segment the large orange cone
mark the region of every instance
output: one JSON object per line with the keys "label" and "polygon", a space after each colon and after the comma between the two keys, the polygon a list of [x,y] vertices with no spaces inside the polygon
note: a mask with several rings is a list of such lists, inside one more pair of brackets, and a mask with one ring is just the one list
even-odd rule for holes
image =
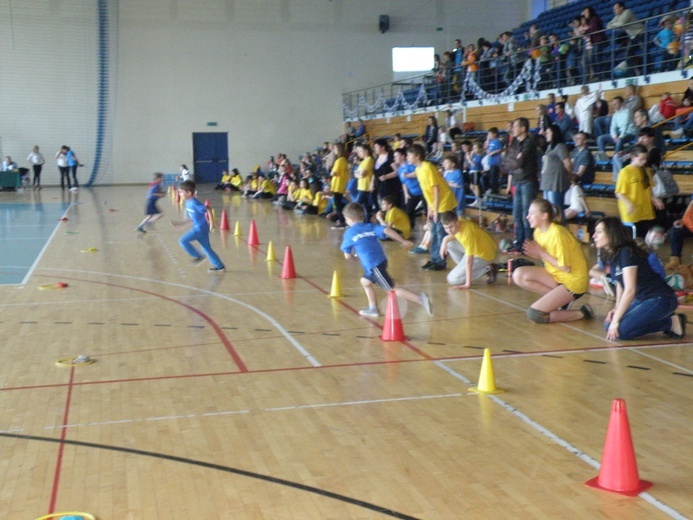
{"label": "large orange cone", "polygon": [[254,220],[251,220],[250,225],[248,242],[248,245],[253,246],[259,245],[259,242],[257,233],[256,224]]}
{"label": "large orange cone", "polygon": [[628,496],[636,496],[653,485],[649,481],[640,480],[637,467],[627,414],[626,405],[624,399],[615,399],[612,404],[612,408],[598,477],[587,481],[586,485],[604,490],[622,494]]}
{"label": "large orange cone", "polygon": [[219,228],[220,231],[229,231],[230,229],[228,218],[227,210],[223,209],[221,214],[221,218]]}
{"label": "large orange cone", "polygon": [[379,337],[383,341],[402,341],[406,340],[397,301],[397,296],[394,290],[388,292],[388,300],[385,320],[383,328],[383,334]]}
{"label": "large orange cone", "polygon": [[292,254],[290,246],[286,246],[282,271],[280,278],[283,279],[292,279],[296,278],[296,276]]}
{"label": "large orange cone", "polygon": [[337,298],[342,297],[341,286],[338,274],[338,271],[335,270],[333,273],[333,277],[332,281],[331,290],[328,296],[330,298]]}
{"label": "large orange cone", "polygon": [[272,241],[269,241],[268,246],[266,260],[268,262],[274,262],[276,259],[274,250],[273,243]]}
{"label": "large orange cone", "polygon": [[483,394],[496,394],[505,392],[502,389],[496,388],[491,359],[490,349],[484,349],[484,353],[479,378],[478,386],[470,388],[469,391],[472,391]]}
{"label": "large orange cone", "polygon": [[234,237],[235,236],[239,237],[243,235],[242,234],[241,228],[240,221],[236,221],[234,233]]}

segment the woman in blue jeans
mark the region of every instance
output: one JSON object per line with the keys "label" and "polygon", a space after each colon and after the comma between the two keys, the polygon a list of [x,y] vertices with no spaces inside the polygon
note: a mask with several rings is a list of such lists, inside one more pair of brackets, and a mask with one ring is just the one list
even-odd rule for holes
{"label": "woman in blue jeans", "polygon": [[645,255],[630,237],[620,220],[614,217],[605,217],[597,223],[593,237],[596,246],[604,253],[610,268],[610,276],[616,285],[616,303],[614,309],[608,312],[605,321],[607,333],[606,338],[611,341],[633,339],[647,334],[661,331],[667,336],[674,339],[682,339],[685,333],[686,315],[674,313],[678,305],[677,298],[672,288],[658,275],[652,270]]}

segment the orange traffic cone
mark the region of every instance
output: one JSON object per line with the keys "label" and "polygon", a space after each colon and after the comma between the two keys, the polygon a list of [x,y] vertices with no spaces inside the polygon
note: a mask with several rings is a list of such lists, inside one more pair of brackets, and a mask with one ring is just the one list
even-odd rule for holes
{"label": "orange traffic cone", "polygon": [[257,233],[256,224],[254,220],[251,220],[250,225],[248,242],[247,243],[248,245],[253,246],[259,245],[259,242]]}
{"label": "orange traffic cone", "polygon": [[296,276],[292,254],[290,246],[286,246],[282,271],[280,278],[283,279],[292,279],[296,278]]}
{"label": "orange traffic cone", "polygon": [[490,349],[486,348],[484,352],[481,369],[479,377],[478,386],[470,388],[468,390],[483,394],[495,394],[504,392],[504,390],[496,388],[491,359]]}
{"label": "orange traffic cone", "polygon": [[628,496],[636,496],[653,485],[649,482],[639,479],[637,467],[627,414],[625,401],[621,399],[615,399],[612,404],[612,408],[598,477],[587,481],[586,485],[604,490],[622,494]]}
{"label": "orange traffic cone", "polygon": [[223,209],[221,214],[221,218],[219,228],[220,231],[229,231],[230,229],[227,212],[226,209]]}
{"label": "orange traffic cone", "polygon": [[406,340],[404,333],[400,314],[397,301],[397,296],[394,290],[388,292],[388,300],[384,325],[383,328],[383,334],[379,337],[383,341],[402,341]]}

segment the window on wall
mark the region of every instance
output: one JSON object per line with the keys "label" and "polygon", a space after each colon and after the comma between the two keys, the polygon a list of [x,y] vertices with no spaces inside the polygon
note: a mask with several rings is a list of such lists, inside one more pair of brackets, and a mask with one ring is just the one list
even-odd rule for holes
{"label": "window on wall", "polygon": [[402,79],[418,75],[432,70],[434,66],[434,59],[435,51],[434,47],[394,47],[392,50],[392,68],[394,81],[398,81]]}

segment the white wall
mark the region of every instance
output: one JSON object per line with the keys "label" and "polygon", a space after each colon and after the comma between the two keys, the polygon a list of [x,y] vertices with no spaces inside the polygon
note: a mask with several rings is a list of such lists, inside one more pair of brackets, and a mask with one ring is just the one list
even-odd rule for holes
{"label": "white wall", "polygon": [[[200,131],[228,131],[231,165],[246,171],[282,150],[293,158],[342,132],[341,92],[390,82],[392,46],[432,45],[444,51],[459,37],[466,43],[482,37],[492,38],[526,20],[530,1],[499,0],[482,6],[471,0],[123,0],[108,2],[111,18],[109,125],[103,165],[105,170],[97,182],[147,182],[153,171],[175,172],[180,163],[192,163],[192,133]],[[36,142],[49,152],[62,143],[73,146],[87,165],[93,164],[97,101],[98,12],[95,0],[25,0],[8,2],[0,6],[0,134],[4,151],[24,159]],[[378,32],[378,15],[389,14],[392,28],[385,35]],[[42,114],[28,118],[19,126],[11,122],[33,111]],[[215,128],[205,126],[210,120],[219,123]],[[10,80],[14,70],[22,80]]]}

